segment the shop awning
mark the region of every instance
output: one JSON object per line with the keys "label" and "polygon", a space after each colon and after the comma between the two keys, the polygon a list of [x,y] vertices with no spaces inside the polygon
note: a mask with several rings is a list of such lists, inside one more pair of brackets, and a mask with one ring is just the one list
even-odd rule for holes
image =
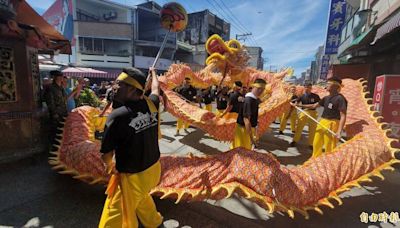
{"label": "shop awning", "polygon": [[351,51],[361,49],[370,46],[370,42],[372,41],[374,37],[378,27],[376,26],[369,28],[368,30],[362,33],[356,38],[355,38],[347,48],[340,53],[339,53],[338,57],[340,58],[350,53]]}
{"label": "shop awning", "polygon": [[103,78],[111,79],[113,80],[117,78],[122,71],[122,69],[112,68],[101,68],[97,67],[94,69],[106,72],[107,75]]}
{"label": "shop awning", "polygon": [[16,21],[20,26],[27,26],[37,30],[39,38],[40,40],[40,36],[44,36],[49,42],[44,42],[45,44],[40,47],[38,43],[39,49],[57,50],[63,54],[71,54],[71,47],[70,42],[33,9],[26,1],[21,1],[18,7]]}
{"label": "shop awning", "polygon": [[394,30],[400,27],[400,11],[398,12],[386,22],[378,29],[374,40],[371,44],[373,44],[377,42],[380,39]]}
{"label": "shop awning", "polygon": [[61,71],[65,76],[74,77],[96,78],[107,78],[107,72],[102,71],[91,68],[77,67],[69,67]]}

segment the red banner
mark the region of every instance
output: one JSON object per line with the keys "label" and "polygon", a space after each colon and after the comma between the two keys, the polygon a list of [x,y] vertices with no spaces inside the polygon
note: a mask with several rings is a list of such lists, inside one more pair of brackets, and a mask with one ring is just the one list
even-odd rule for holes
{"label": "red banner", "polygon": [[53,26],[66,38],[71,41],[72,46],[74,46],[73,38],[73,9],[72,0],[56,0],[42,16],[47,22]]}
{"label": "red banner", "polygon": [[[391,136],[392,137],[400,140],[400,75],[383,75],[378,77],[377,76],[374,97],[375,110],[379,111],[384,118],[384,121],[388,123],[391,130],[392,131]],[[400,148],[400,143],[397,143],[396,146]]]}

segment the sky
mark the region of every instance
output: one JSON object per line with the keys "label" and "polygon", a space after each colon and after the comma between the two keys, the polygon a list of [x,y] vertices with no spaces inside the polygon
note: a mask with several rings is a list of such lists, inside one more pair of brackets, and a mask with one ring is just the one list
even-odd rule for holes
{"label": "sky", "polygon": [[[280,69],[284,67],[293,67],[295,70],[294,74],[299,77],[302,72],[309,68],[317,50],[318,46],[323,45],[326,35],[329,1],[327,0],[215,0],[176,0],[184,6],[188,13],[209,9],[214,14],[228,22],[231,23],[231,38],[235,38],[236,34],[252,33],[243,44],[250,46],[261,46],[263,50],[263,57],[265,58],[264,69]],[[43,14],[48,7],[50,7],[54,0],[26,0],[39,14]],[[111,1],[129,5],[134,5],[146,2],[145,0],[113,0]],[[163,5],[170,1],[164,0],[155,0],[158,4]]]}

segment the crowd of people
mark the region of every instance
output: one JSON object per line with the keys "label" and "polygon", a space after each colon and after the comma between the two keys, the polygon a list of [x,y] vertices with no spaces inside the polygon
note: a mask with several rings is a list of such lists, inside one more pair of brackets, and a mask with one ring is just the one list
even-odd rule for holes
{"label": "crowd of people", "polygon": [[[51,137],[54,137],[57,124],[73,109],[85,89],[89,89],[98,97],[106,101],[99,116],[104,116],[107,109],[112,105],[113,111],[108,115],[101,147],[102,158],[111,177],[107,190],[107,197],[102,214],[99,227],[138,227],[138,218],[145,227],[158,227],[162,222],[162,216],[158,213],[149,191],[159,183],[161,172],[160,153],[158,141],[160,137],[160,120],[159,116],[160,96],[159,82],[154,68],[150,68],[148,76],[144,75],[141,71],[135,68],[128,68],[123,70],[115,82],[102,82],[99,88],[91,89],[87,80],[80,78],[76,86],[72,89],[68,88],[67,83],[68,78],[59,71],[51,71],[52,81],[45,79],[43,95],[48,108],[52,126]],[[329,95],[321,99],[318,95],[312,92],[312,84],[308,83],[304,85],[305,93],[297,97],[295,85],[291,87],[289,91],[292,95],[290,100],[291,108],[280,117],[280,125],[279,134],[284,134],[288,120],[290,120],[290,128],[294,136],[290,146],[296,146],[300,140],[304,127],[308,124],[308,144],[313,150],[313,157],[320,156],[323,151],[330,152],[336,147],[337,141],[340,137],[346,120],[347,102],[340,92],[342,85],[341,79],[331,78],[328,82],[327,89]],[[191,78],[185,78],[183,84],[174,90],[186,101],[216,114],[221,118],[236,118],[236,125],[231,149],[241,147],[251,150],[258,147],[257,131],[259,108],[266,90],[267,82],[262,79],[257,79],[247,88],[240,81],[236,81],[232,88],[224,87],[211,87],[204,89],[197,89],[191,85]],[[187,129],[190,124],[178,118],[176,134],[179,135],[181,129]],[[319,107],[324,107],[320,122],[316,121],[318,114],[315,109]],[[215,101],[216,109],[212,108]]]}

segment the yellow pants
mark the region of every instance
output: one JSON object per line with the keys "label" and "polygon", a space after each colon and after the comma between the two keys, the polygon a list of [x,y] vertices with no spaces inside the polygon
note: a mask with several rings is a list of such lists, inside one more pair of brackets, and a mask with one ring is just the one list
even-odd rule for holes
{"label": "yellow pants", "polygon": [[[246,130],[245,127],[238,124],[236,124],[234,136],[234,139],[231,145],[230,149],[238,148],[239,147],[243,147],[249,150],[253,149],[252,148],[252,144],[251,141],[250,136]],[[252,132],[254,136],[255,134],[255,128],[252,128]]]}
{"label": "yellow pants", "polygon": [[223,118],[228,119],[235,119],[236,120],[238,116],[238,113],[233,112],[229,112],[225,114]]}
{"label": "yellow pants", "polygon": [[[295,142],[299,142],[300,140],[303,129],[306,124],[308,125],[309,134],[308,137],[308,142],[311,147],[313,144],[317,123],[312,120],[305,115],[304,113],[300,112],[297,122],[297,125],[295,133],[293,140]],[[304,111],[315,119],[317,119],[318,114],[316,110],[306,110]]]}
{"label": "yellow pants", "polygon": [[219,110],[221,109],[216,109],[215,111],[215,115],[219,116],[220,115],[224,112],[224,109]]}
{"label": "yellow pants", "polygon": [[[325,147],[325,152],[329,152],[333,151],[336,146],[337,142],[337,140],[335,136],[334,136],[325,129],[319,125],[318,125],[316,129],[315,135],[313,143],[313,153],[312,157],[317,157],[321,155],[323,146]],[[324,126],[328,128],[333,132],[337,132],[339,124],[339,120],[334,120],[324,119],[325,118],[321,119],[319,123]]]}
{"label": "yellow pants", "polygon": [[286,112],[282,115],[282,116],[280,120],[280,131],[284,131],[286,127],[287,121],[289,118],[290,120],[290,124],[291,130],[293,133],[296,129],[296,126],[297,114],[296,110],[292,110],[290,116],[288,116],[290,111],[290,110]]}
{"label": "yellow pants", "polygon": [[184,121],[181,119],[177,119],[177,130],[183,129],[187,129],[189,127],[189,123]]}
{"label": "yellow pants", "polygon": [[154,202],[149,193],[151,189],[155,187],[159,182],[161,174],[161,166],[159,161],[143,172],[133,174],[125,173],[121,173],[112,177],[109,184],[108,190],[111,185],[117,184],[113,192],[113,196],[109,194],[106,200],[103,210],[99,225],[99,228],[134,228],[138,227],[138,223],[137,216],[145,227],[158,227],[163,222],[163,217],[158,213]]}
{"label": "yellow pants", "polygon": [[202,108],[209,111],[210,112],[212,112],[212,104],[207,104]]}

